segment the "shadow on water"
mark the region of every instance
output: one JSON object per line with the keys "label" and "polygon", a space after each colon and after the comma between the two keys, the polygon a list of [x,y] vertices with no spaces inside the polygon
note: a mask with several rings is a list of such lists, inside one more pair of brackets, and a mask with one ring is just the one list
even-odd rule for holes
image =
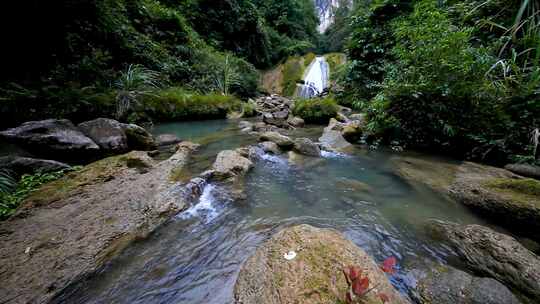
{"label": "shadow on water", "polygon": [[[231,303],[234,283],[242,263],[265,240],[284,227],[302,223],[337,229],[380,262],[391,255],[397,257],[401,265],[397,275],[392,278],[392,283],[405,294],[414,286],[414,276],[408,265],[424,260],[435,260],[447,264],[455,257],[448,249],[434,242],[424,233],[423,224],[429,218],[445,219],[463,223],[482,223],[479,219],[463,207],[438,196],[427,189],[411,187],[394,173],[390,160],[392,154],[383,151],[360,152],[352,156],[327,155],[322,159],[309,159],[300,165],[294,165],[283,156],[264,156],[246,179],[247,202],[241,203],[220,201],[212,194],[220,189],[208,185],[199,204],[171,220],[147,239],[136,243],[121,254],[105,271],[88,282],[83,289],[70,299],[69,303]],[[157,127],[157,132],[175,133],[180,136],[204,144],[197,156],[205,160],[197,165],[199,170],[210,164],[220,150],[233,148],[250,143],[256,139],[239,134],[233,123],[218,121],[208,124],[171,124]],[[317,137],[322,128],[308,128],[304,131],[297,130],[296,136]],[[198,126],[205,129],[187,132]]]}

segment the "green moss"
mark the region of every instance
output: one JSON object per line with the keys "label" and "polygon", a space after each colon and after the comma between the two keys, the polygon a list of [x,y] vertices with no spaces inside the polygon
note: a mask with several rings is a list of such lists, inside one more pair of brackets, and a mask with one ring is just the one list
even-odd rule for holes
{"label": "green moss", "polygon": [[293,111],[294,115],[300,117],[309,123],[320,123],[324,124],[328,123],[329,119],[337,115],[338,109],[337,102],[332,98],[317,98],[315,99],[300,99],[296,100]]}
{"label": "green moss", "polygon": [[[535,201],[537,205],[540,205],[540,201],[536,198],[540,197],[540,181],[535,180],[527,178],[523,179],[514,179],[505,178],[501,179],[497,179],[489,181],[486,186],[492,189],[511,195],[515,201]],[[532,196],[535,199],[531,199]]]}

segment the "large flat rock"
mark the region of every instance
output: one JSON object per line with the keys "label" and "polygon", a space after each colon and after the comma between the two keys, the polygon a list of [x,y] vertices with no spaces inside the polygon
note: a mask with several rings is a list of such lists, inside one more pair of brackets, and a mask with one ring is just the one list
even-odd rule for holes
{"label": "large flat rock", "polygon": [[146,152],[133,152],[123,155],[107,158],[91,164],[56,181],[45,185],[25,200],[14,216],[0,224],[0,303],[45,303],[55,300],[62,303],[61,295],[67,287],[72,286],[99,270],[134,239],[144,236],[166,220],[169,216],[187,208],[193,197],[193,189],[172,180],[170,176],[172,170],[177,170],[186,164],[190,152],[196,147],[192,144],[183,143],[172,157],[162,162],[157,162],[147,156]]}

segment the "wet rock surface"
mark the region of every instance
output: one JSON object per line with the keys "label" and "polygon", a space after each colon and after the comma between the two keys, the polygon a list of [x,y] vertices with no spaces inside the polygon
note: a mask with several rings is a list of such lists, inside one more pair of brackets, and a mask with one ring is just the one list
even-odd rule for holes
{"label": "wet rock surface", "polygon": [[517,240],[510,236],[496,232],[489,228],[478,225],[462,225],[434,220],[429,223],[429,228],[433,234],[434,238],[445,242],[455,249],[471,269],[480,274],[494,278],[517,291],[529,303],[536,303],[540,302],[540,266],[540,258],[520,244]]}
{"label": "wet rock surface", "polygon": [[279,147],[283,149],[290,150],[294,145],[294,143],[292,139],[288,137],[277,132],[266,132],[262,134],[259,137],[261,141],[268,141],[276,143]]}
{"label": "wet rock surface", "polygon": [[512,231],[536,240],[540,240],[540,182],[532,179],[526,179],[503,169],[467,162],[451,162],[440,159],[424,160],[405,157],[396,157],[392,161],[398,175],[412,183],[426,185],[436,191],[465,205],[475,211]]}
{"label": "wet rock surface", "polygon": [[[307,225],[299,225],[282,230],[257,249],[253,255],[244,263],[237,279],[234,290],[235,303],[249,304],[282,303],[339,303],[340,298],[347,289],[347,283],[342,271],[345,266],[357,265],[364,270],[375,289],[366,296],[365,303],[381,303],[380,299],[375,296],[379,293],[383,293],[388,296],[388,303],[407,303],[392,286],[386,276],[368,255],[338,232],[334,230],[317,228]],[[292,250],[296,252],[296,257],[290,260],[285,260],[284,255]]]}
{"label": "wet rock surface", "polygon": [[432,267],[426,271],[424,275],[418,280],[415,298],[416,302],[423,304],[429,304],[433,303],[444,304],[517,304],[521,303],[517,297],[505,286],[493,278],[481,277],[474,276],[462,271],[449,266],[437,265],[431,265]]}
{"label": "wet rock surface", "polygon": [[58,180],[45,185],[28,197],[14,215],[6,221],[0,223],[0,302],[21,303],[46,303],[52,300],[62,303],[62,295],[68,287],[77,285],[82,280],[98,271],[132,241],[145,236],[172,215],[188,207],[192,200],[191,191],[182,184],[170,179],[171,171],[184,167],[190,153],[197,147],[193,144],[183,143],[172,157],[162,162],[156,162],[144,152],[135,152],[107,158],[91,164]]}
{"label": "wet rock surface", "polygon": [[159,134],[155,139],[156,143],[158,147],[162,147],[174,145],[180,143],[182,140],[175,135],[173,134]]}
{"label": "wet rock surface", "polygon": [[322,154],[318,146],[308,138],[299,138],[294,140],[294,143],[293,150],[298,153],[309,156],[318,157]]}

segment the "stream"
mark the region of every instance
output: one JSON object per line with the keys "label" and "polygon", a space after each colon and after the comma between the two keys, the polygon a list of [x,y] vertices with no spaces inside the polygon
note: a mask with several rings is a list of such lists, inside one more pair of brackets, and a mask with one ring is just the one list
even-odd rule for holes
{"label": "stream", "polygon": [[[424,188],[411,186],[397,175],[390,159],[397,155],[381,149],[373,152],[359,147],[353,155],[343,155],[325,152],[322,158],[305,158],[299,163],[292,163],[284,156],[265,155],[246,178],[247,200],[242,202],[226,202],[217,200],[213,195],[215,185],[206,186],[198,204],[173,218],[149,237],[133,244],[70,299],[69,303],[232,303],[234,282],[242,264],[262,242],[284,227],[302,223],[337,229],[380,262],[391,255],[399,260],[398,273],[391,278],[392,283],[407,297],[415,283],[415,265],[428,261],[458,264],[455,254],[447,248],[433,241],[424,233],[423,224],[427,219],[434,218],[463,223],[484,223],[462,206],[447,200]],[[188,169],[192,175],[202,171],[210,166],[218,152],[224,149],[231,149],[256,142],[256,138],[239,132],[236,121],[217,120],[213,121],[163,124],[155,127],[155,133],[174,133],[184,139],[202,144]],[[321,126],[310,126],[295,130],[293,136],[301,136],[317,139],[323,131]]]}

